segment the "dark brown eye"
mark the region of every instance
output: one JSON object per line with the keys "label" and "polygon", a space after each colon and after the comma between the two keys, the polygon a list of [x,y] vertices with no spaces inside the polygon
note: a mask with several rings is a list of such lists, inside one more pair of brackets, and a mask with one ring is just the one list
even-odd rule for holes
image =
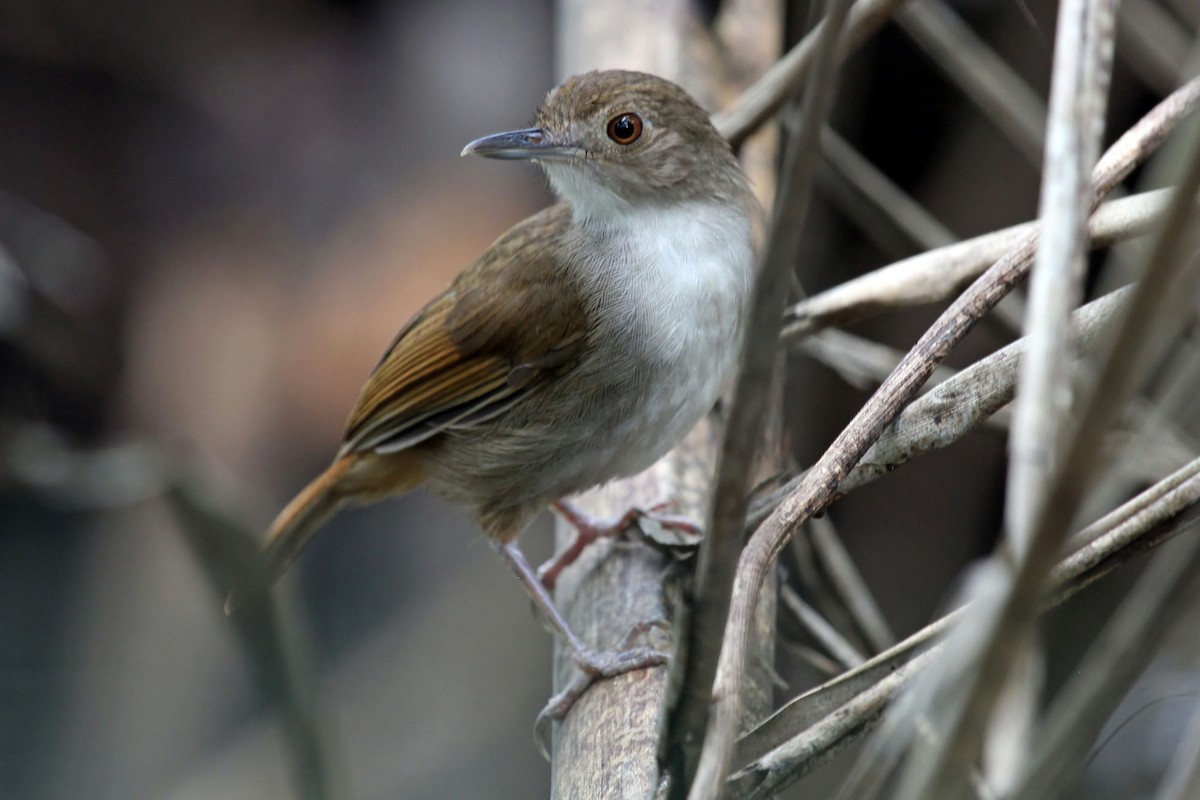
{"label": "dark brown eye", "polygon": [[636,141],[642,133],[643,123],[639,116],[633,113],[623,113],[611,119],[607,126],[607,135],[613,141],[622,145],[627,145]]}

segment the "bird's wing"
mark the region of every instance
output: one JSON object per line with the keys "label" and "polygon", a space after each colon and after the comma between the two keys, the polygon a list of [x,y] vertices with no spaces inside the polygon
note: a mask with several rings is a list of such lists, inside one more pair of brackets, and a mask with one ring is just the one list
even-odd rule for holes
{"label": "bird's wing", "polygon": [[410,447],[452,427],[480,422],[504,412],[544,381],[570,368],[579,359],[587,326],[586,311],[578,293],[548,259],[559,253],[570,212],[558,205],[518,224],[490,247],[483,257],[459,276],[449,288],[419,311],[398,335],[366,383],[346,425],[342,454],[367,450],[387,453]]}

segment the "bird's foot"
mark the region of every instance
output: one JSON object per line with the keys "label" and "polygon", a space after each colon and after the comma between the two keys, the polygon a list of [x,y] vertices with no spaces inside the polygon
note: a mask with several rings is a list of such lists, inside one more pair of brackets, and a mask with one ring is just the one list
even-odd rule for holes
{"label": "bird's foot", "polygon": [[616,537],[641,520],[649,520],[662,527],[698,536],[701,532],[701,525],[692,519],[681,515],[667,513],[672,503],[664,502],[646,508],[632,507],[615,521],[600,520],[567,501],[561,500],[552,504],[551,508],[576,529],[576,536],[571,545],[542,564],[538,569],[538,577],[549,592],[553,591],[559,576],[564,569],[574,563],[589,545],[602,538]]}
{"label": "bird's foot", "polygon": [[635,639],[655,628],[666,628],[666,622],[660,620],[638,624],[625,636],[615,649],[603,652],[585,648],[573,652],[572,656],[580,671],[563,690],[551,697],[535,722],[535,737],[546,756],[551,722],[563,720],[577,701],[597,680],[615,677],[632,671],[665,665],[669,659],[669,653],[646,646],[631,646]]}

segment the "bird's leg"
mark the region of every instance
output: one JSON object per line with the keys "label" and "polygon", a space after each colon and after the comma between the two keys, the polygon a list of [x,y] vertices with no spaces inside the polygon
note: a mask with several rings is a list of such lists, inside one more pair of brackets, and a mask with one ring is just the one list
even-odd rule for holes
{"label": "bird's leg", "polygon": [[645,647],[628,647],[632,638],[654,626],[651,622],[637,625],[615,651],[600,652],[587,645],[575,634],[557,608],[542,582],[533,570],[515,541],[504,543],[493,540],[493,545],[509,565],[529,594],[542,616],[563,639],[571,650],[573,659],[586,676],[582,683],[577,680],[565,691],[551,699],[543,715],[556,720],[564,718],[574,702],[592,682],[599,678],[609,678],[631,671],[667,664],[668,653]]}
{"label": "bird's leg", "polygon": [[651,519],[664,527],[696,535],[701,533],[700,525],[696,521],[684,516],[666,513],[669,502],[660,503],[648,508],[632,507],[615,521],[599,520],[566,500],[560,500],[551,504],[551,508],[576,530],[576,537],[567,548],[542,564],[536,573],[547,590],[553,591],[559,576],[564,569],[574,563],[588,546],[599,539],[618,535],[641,519]]}

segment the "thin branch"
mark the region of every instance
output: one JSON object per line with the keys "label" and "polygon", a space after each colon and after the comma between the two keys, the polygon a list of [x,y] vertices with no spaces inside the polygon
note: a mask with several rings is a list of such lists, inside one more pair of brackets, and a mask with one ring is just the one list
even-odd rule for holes
{"label": "thin branch", "polygon": [[1149,530],[1165,524],[1200,502],[1200,458],[1190,462],[1108,514],[1072,536],[1072,552],[1051,573],[1050,582],[1057,585],[1065,584],[1069,575],[1075,588],[1084,588],[1113,569],[1110,560],[1114,554],[1127,551]]}
{"label": "thin branch", "polygon": [[[736,147],[751,133],[777,112],[804,83],[814,63],[818,43],[826,22],[821,22],[742,94],[732,106],[714,116],[714,125]],[[858,0],[850,10],[838,50],[848,53],[856,49],[874,34],[906,0]]]}
{"label": "thin branch", "polygon": [[[811,358],[825,365],[849,385],[859,389],[870,389],[876,387],[900,362],[905,354],[895,348],[836,329],[826,329],[800,341],[796,348]],[[956,374],[952,368],[940,366],[930,378],[929,384],[939,384]]]}
{"label": "thin branch", "polygon": [[664,729],[667,759],[675,791],[687,789],[690,800],[716,797],[722,790],[727,763],[717,769],[698,761],[700,732],[706,729],[708,710],[706,695],[715,674],[742,535],[756,446],[760,439],[775,359],[775,352],[791,268],[797,254],[811,196],[812,177],[817,161],[819,137],[832,106],[841,57],[840,38],[851,0],[830,0],[820,29],[827,31],[817,41],[812,70],[806,85],[799,124],[787,145],[768,238],[762,254],[741,350],[740,367],[718,460],[711,508],[697,562],[689,628],[682,652],[670,668],[683,678],[672,682],[683,689]]}
{"label": "thin branch", "polygon": [[[897,258],[911,251],[911,245],[915,244],[921,253],[953,245],[959,240],[947,227],[829,128],[822,135],[822,151],[827,168],[818,172],[818,179],[834,204],[885,252]],[[1023,304],[1014,293],[1005,298],[995,309],[996,317],[1014,331],[1019,331],[1023,317]]]}
{"label": "thin branch", "polygon": [[[712,694],[714,706],[702,757],[717,770],[728,764],[734,745],[751,622],[754,617],[758,594],[774,561],[793,531],[806,519],[827,507],[837,494],[839,483],[962,337],[1028,271],[1037,237],[1031,234],[990,269],[939,317],[908,355],[806,475],[793,495],[757,530],[741,555],[725,639]],[[1200,95],[1200,79],[1194,80],[1162,102],[1110,148],[1095,169],[1093,187],[1096,198],[1103,197],[1157,146],[1178,121],[1193,110]]]}
{"label": "thin branch", "polygon": [[739,794],[748,797],[770,797],[813,770],[872,730],[893,698],[919,673],[935,662],[944,647],[939,644],[917,653],[909,660],[896,666],[875,682],[808,726],[801,732],[729,777],[739,788]]}
{"label": "thin branch", "polygon": [[[1007,429],[1003,416],[1016,391],[1016,378],[1026,340],[1020,339],[956,373],[942,365],[927,382],[934,387],[913,402],[892,422],[839,486],[839,498],[932,450],[946,448],[986,422]],[[807,352],[833,367],[840,360],[837,366],[856,387],[883,381],[902,357],[889,348],[830,329],[802,342]],[[1177,465],[1192,451],[1181,442],[1179,433],[1166,426],[1142,404],[1135,402],[1128,412],[1133,433],[1111,432],[1114,448],[1131,436],[1160,455],[1134,474],[1154,479],[1162,475],[1162,463]],[[1131,289],[1126,286],[1075,311],[1072,322],[1076,336],[1075,348],[1080,355],[1092,354],[1128,300]],[[748,535],[799,485],[802,475],[780,481],[754,498],[747,520]],[[830,334],[838,334],[836,342],[827,341]]]}
{"label": "thin branch", "polygon": [[915,0],[897,13],[897,22],[942,70],[948,79],[958,85],[965,95],[983,111],[1035,167],[1041,166],[1047,114],[1044,102],[1018,74],[962,21],[950,6],[940,0]]}
{"label": "thin branch", "polygon": [[[912,403],[888,426],[841,484],[840,492],[844,494],[860,487],[924,453],[945,447],[961,438],[1010,402],[1016,393],[1017,374],[1028,345],[1028,339],[1021,339],[984,358],[945,381]],[[1100,344],[1103,335],[1128,302],[1130,289],[1122,289],[1084,306],[1073,317],[1078,353],[1090,353]]]}
{"label": "thin branch", "polygon": [[[911,677],[933,663],[934,643],[968,614],[969,606],[963,606],[944,616],[859,667],[791,701],[738,740],[738,763],[750,763],[731,779],[743,786],[760,784],[777,791],[807,774],[834,752],[869,731],[877,721],[881,705],[889,702]],[[1075,538],[1091,538],[1092,545],[1064,559],[1051,574],[1054,588],[1042,609],[1061,604],[1097,579],[1099,569],[1104,575],[1200,522],[1200,459],[1121,506],[1113,515],[1078,533]],[[924,653],[932,656],[913,668],[913,661]],[[901,673],[906,680],[888,680]]]}
{"label": "thin branch", "polygon": [[[933,647],[962,615],[962,608],[945,615],[859,666],[790,700],[769,717],[740,737],[737,744],[736,763],[745,764],[757,760],[795,737],[804,735],[821,719],[832,714],[856,696],[867,691],[919,655]],[[743,771],[753,770],[752,764]]]}
{"label": "thin branch", "polygon": [[1041,234],[1030,281],[1025,358],[1021,360],[1019,387],[1010,439],[1005,521],[1009,547],[1019,558],[1026,548],[1038,510],[1044,498],[1041,491],[1056,459],[1051,447],[1066,418],[1070,399],[1071,349],[1070,317],[1081,298],[1088,243],[1086,221],[1094,205],[1089,178],[1098,156],[1110,81],[1117,0],[1063,0],[1059,8],[1040,213]]}
{"label": "thin branch", "polygon": [[961,676],[964,689],[961,701],[948,710],[944,739],[950,745],[930,760],[927,769],[910,774],[903,797],[939,797],[953,792],[975,754],[979,732],[1012,663],[1012,644],[1022,638],[1032,625],[1048,577],[1089,478],[1097,472],[1103,432],[1139,386],[1164,345],[1163,338],[1179,326],[1179,297],[1190,297],[1200,273],[1189,264],[1196,213],[1195,195],[1200,186],[1200,134],[1185,138],[1188,151],[1185,168],[1178,172],[1180,185],[1133,294],[1129,308],[1111,343],[1098,380],[1082,398],[1078,426],[1067,433],[1061,468],[1054,471],[1028,545],[994,614],[976,619],[978,644],[970,656],[974,668]]}
{"label": "thin branch", "polygon": [[[794,342],[824,327],[849,323],[889,310],[936,302],[951,296],[965,282],[975,278],[1018,243],[1038,230],[1038,222],[1028,222],[925,253],[888,265],[808,298],[789,308],[782,336],[786,342]],[[1170,196],[1170,189],[1160,189],[1105,203],[1096,210],[1089,221],[1090,244],[1095,249],[1147,234],[1165,209]]]}

